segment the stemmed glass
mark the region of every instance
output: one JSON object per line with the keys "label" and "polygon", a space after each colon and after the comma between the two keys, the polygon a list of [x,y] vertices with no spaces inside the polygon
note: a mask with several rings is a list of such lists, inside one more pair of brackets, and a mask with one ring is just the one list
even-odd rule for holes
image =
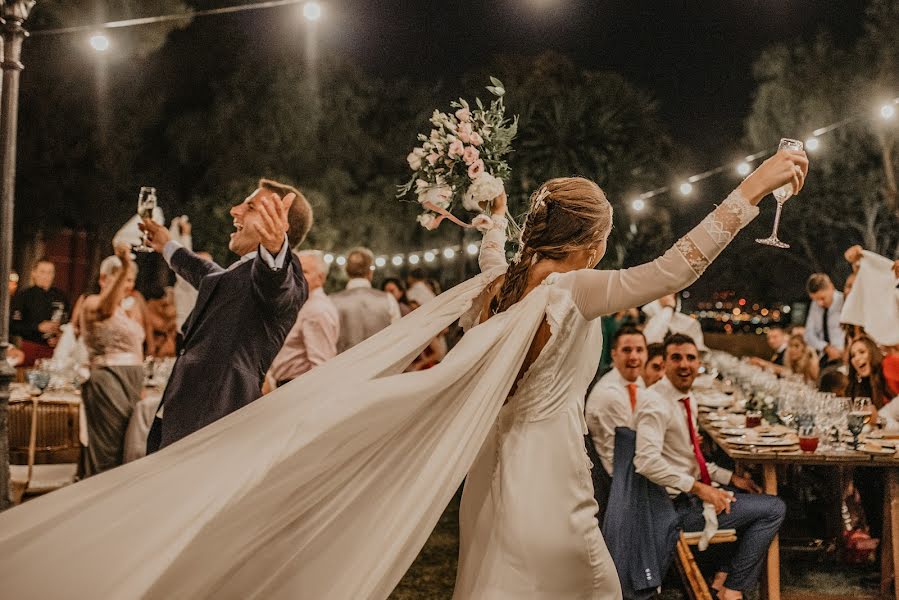
{"label": "stemmed glass", "polygon": [[[142,219],[153,219],[155,210],[157,206],[156,188],[144,186],[140,190],[137,206],[137,214]],[[136,251],[145,252],[151,252],[153,249],[147,245],[147,232],[143,232],[141,240],[141,244],[134,248]]]}
{"label": "stemmed glass", "polygon": [[[777,236],[783,204],[793,195],[792,184],[788,183],[773,191],[773,195],[777,203],[775,218],[771,235],[767,238],[757,239],[758,243],[784,249],[790,248],[790,245],[783,242]],[[802,151],[804,146],[802,141],[782,137],[777,150],[784,149],[795,151]]]}
{"label": "stemmed glass", "polygon": [[40,396],[48,386],[50,381],[50,373],[46,370],[42,368],[35,368],[27,372],[27,379],[30,385],[38,390],[36,396]]}
{"label": "stemmed glass", "polygon": [[849,430],[853,436],[853,445],[854,449],[858,449],[858,438],[864,427],[871,420],[872,410],[871,398],[859,397],[854,399],[852,406],[852,411],[849,413],[847,421]]}

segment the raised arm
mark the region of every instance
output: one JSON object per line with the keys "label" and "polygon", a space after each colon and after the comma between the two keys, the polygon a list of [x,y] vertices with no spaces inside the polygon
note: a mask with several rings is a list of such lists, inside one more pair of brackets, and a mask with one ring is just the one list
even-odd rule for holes
{"label": "raised arm", "polygon": [[767,160],[696,227],[678,241],[661,257],[652,262],[627,269],[612,271],[580,270],[573,273],[572,290],[575,303],[586,318],[591,319],[623,309],[643,304],[665,295],[677,292],[692,284],[744,226],[758,214],[757,204],[767,194],[785,184],[792,184],[797,193],[802,187],[809,163],[804,153],[781,150]]}
{"label": "raised arm", "polygon": [[[93,320],[100,321],[110,318],[121,304],[125,295],[124,288],[132,266],[130,247],[127,243],[119,243],[115,249],[115,255],[121,260],[121,266],[117,272],[114,281],[100,292],[93,307]],[[86,302],[85,308],[89,307]]]}

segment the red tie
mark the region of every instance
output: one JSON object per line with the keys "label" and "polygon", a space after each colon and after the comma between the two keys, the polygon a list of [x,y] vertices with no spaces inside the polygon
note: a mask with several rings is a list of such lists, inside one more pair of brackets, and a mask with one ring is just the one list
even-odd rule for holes
{"label": "red tie", "polygon": [[626,387],[627,387],[629,396],[630,404],[633,413],[635,409],[637,398],[637,384],[633,383],[628,383]]}
{"label": "red tie", "polygon": [[702,483],[710,485],[711,481],[706,463],[700,447],[699,438],[693,424],[692,417],[692,413],[689,396],[680,399],[685,408],[687,423],[693,447],[694,454],[698,464],[700,472],[700,479]]}

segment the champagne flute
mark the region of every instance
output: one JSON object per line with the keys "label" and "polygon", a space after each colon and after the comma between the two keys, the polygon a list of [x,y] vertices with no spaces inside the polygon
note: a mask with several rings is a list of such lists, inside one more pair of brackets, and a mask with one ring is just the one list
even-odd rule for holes
{"label": "champagne flute", "polygon": [[[777,234],[783,205],[793,194],[792,183],[787,183],[773,192],[777,205],[772,233],[768,238],[756,239],[757,243],[785,249],[791,246],[779,240]],[[782,137],[777,150],[784,149],[795,151],[802,151],[804,146],[802,141]]]}
{"label": "champagne flute", "polygon": [[[137,214],[142,219],[153,219],[155,210],[157,206],[156,189],[152,187],[143,186],[140,190],[137,207]],[[154,250],[147,245],[147,233],[143,231],[142,235],[141,244],[135,248],[136,251],[143,252],[150,252]]]}
{"label": "champagne flute", "polygon": [[854,440],[854,448],[858,449],[858,437],[862,432],[865,425],[870,421],[872,413],[872,404],[870,398],[862,397],[858,397],[853,400],[852,409],[848,416],[848,421],[849,429],[853,436]]}

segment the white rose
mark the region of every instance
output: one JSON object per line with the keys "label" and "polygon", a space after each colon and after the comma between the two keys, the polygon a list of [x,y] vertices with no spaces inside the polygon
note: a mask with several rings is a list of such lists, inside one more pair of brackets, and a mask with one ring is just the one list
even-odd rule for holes
{"label": "white rose", "polygon": [[415,148],[407,157],[407,161],[410,167],[414,172],[420,169],[422,165],[422,158],[425,154],[424,148]]}
{"label": "white rose", "polygon": [[471,211],[478,211],[482,210],[481,204],[491,201],[504,192],[502,180],[488,173],[484,172],[478,178],[474,179],[464,196],[462,202],[465,209]]}
{"label": "white rose", "polygon": [[424,190],[419,190],[418,196],[418,200],[421,204],[430,203],[442,208],[448,208],[452,197],[452,190],[449,186],[443,185],[433,185]]}

